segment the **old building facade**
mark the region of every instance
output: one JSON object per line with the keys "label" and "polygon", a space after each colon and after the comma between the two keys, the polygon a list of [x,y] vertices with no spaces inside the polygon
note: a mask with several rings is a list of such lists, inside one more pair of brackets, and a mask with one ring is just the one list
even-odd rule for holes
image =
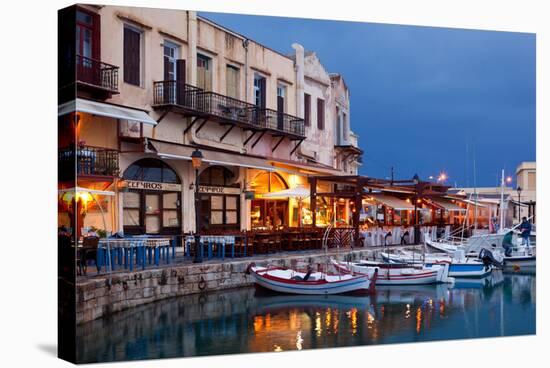
{"label": "old building facade", "polygon": [[[195,231],[195,186],[200,185],[199,230],[238,230],[272,226],[296,226],[300,216],[296,198],[278,199],[262,198],[265,193],[308,185],[307,176],[318,174],[356,174],[360,163],[361,150],[350,126],[349,92],[342,76],[328,73],[314,53],[307,52],[298,44],[293,45],[294,55],[285,55],[189,11],[106,6],[78,5],[61,11],[60,55],[59,158],[61,166],[76,167],[76,178],[60,178],[60,190],[75,187],[93,189],[105,195],[100,204],[85,203],[83,225],[134,234],[178,234]],[[197,148],[203,153],[203,160],[197,184],[190,156]],[[59,222],[69,224],[69,216],[60,211]],[[106,214],[109,221],[104,224],[100,218]]]}

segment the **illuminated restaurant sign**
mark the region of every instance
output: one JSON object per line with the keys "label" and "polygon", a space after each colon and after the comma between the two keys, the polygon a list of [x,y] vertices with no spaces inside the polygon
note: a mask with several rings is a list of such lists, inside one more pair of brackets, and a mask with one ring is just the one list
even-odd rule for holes
{"label": "illuminated restaurant sign", "polygon": [[120,184],[124,187],[131,189],[153,190],[164,191],[181,191],[181,184],[167,183],[152,182],[140,181],[129,180],[125,180]]}
{"label": "illuminated restaurant sign", "polygon": [[225,194],[238,195],[242,192],[240,188],[229,187],[209,186],[200,185],[199,188],[199,193],[212,194]]}

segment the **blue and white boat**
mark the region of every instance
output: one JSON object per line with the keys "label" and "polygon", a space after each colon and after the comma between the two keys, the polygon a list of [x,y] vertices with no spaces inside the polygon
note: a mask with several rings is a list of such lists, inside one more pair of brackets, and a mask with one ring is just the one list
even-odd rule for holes
{"label": "blue and white boat", "polygon": [[424,264],[429,267],[438,264],[445,263],[449,263],[449,276],[456,278],[466,278],[470,277],[475,278],[482,278],[492,273],[493,266],[485,264],[482,260],[462,256],[458,254],[455,256],[445,253],[434,253],[422,255],[422,254],[409,251],[402,251],[396,254],[380,253],[381,256],[384,261],[390,263],[401,263]]}

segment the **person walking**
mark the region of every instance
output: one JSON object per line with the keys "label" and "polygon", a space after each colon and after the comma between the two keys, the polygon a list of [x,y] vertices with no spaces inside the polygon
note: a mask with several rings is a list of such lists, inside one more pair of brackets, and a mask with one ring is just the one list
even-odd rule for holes
{"label": "person walking", "polygon": [[522,246],[523,245],[530,247],[530,235],[532,230],[532,226],[530,222],[528,222],[526,217],[523,217],[519,229],[521,233],[522,242]]}

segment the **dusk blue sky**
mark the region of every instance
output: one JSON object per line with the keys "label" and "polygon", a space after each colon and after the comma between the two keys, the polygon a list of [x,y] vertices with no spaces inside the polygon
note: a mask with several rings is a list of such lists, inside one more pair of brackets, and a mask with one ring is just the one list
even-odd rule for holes
{"label": "dusk blue sky", "polygon": [[364,151],[361,174],[376,177],[388,177],[393,165],[396,178],[411,178],[416,172],[423,180],[444,170],[448,175],[448,185],[474,186],[473,162],[475,153],[477,186],[497,186],[502,168],[506,169],[506,175],[513,175],[516,167],[521,161],[534,161],[536,157],[535,136],[535,50],[536,38],[534,34],[334,21],[208,13],[201,15],[282,53],[292,53],[291,43],[298,42],[308,50],[315,51],[328,71],[342,74],[350,90],[352,128],[360,137],[360,146]]}

